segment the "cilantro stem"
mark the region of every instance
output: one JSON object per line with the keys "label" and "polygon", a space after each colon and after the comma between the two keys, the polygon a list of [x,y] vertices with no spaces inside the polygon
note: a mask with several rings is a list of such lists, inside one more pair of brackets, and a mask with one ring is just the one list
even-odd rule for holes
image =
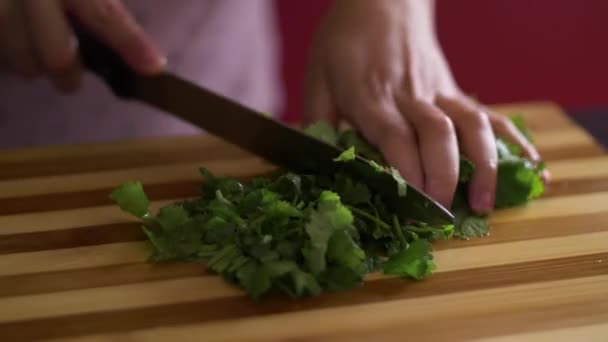
{"label": "cilantro stem", "polygon": [[396,215],[393,215],[393,226],[397,236],[401,242],[402,244],[402,248],[405,248],[407,245],[408,244],[406,239],[401,228],[398,218]]}
{"label": "cilantro stem", "polygon": [[417,227],[413,226],[406,226],[406,230],[418,233],[440,232],[443,233],[444,230],[442,229],[428,227],[422,228]]}
{"label": "cilantro stem", "polygon": [[362,217],[366,218],[375,223],[381,226],[382,228],[387,229],[391,229],[391,226],[385,222],[363,210],[359,209],[358,208],[349,206],[348,208],[353,212],[358,215]]}

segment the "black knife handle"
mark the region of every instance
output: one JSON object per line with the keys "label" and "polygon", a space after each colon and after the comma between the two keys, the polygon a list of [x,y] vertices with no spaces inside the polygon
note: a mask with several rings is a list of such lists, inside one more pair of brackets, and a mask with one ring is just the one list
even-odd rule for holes
{"label": "black knife handle", "polygon": [[71,19],[71,26],[78,40],[80,57],[85,67],[103,79],[108,85],[116,96],[127,99],[133,97],[135,88],[136,74],[134,70],[117,54],[113,50],[98,39],[93,33],[86,29],[75,20]]}

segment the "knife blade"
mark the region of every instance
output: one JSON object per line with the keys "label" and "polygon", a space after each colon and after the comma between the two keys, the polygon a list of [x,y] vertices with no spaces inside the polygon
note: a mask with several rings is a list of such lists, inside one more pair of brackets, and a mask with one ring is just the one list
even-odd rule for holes
{"label": "knife blade", "polygon": [[272,163],[299,172],[331,175],[340,172],[345,172],[360,180],[382,195],[399,215],[432,224],[453,224],[454,216],[446,208],[412,185],[407,184],[405,196],[398,195],[398,183],[389,172],[379,172],[372,168],[367,160],[358,155],[354,161],[345,163],[337,163],[333,160],[343,151],[296,128],[289,126],[187,80],[166,72],[155,76],[144,76],[136,73],[117,55],[94,36],[76,23],[72,23],[79,41],[81,58],[85,67],[103,79],[109,86],[115,95],[126,100],[135,100],[172,114],[208,132],[263,158]]}

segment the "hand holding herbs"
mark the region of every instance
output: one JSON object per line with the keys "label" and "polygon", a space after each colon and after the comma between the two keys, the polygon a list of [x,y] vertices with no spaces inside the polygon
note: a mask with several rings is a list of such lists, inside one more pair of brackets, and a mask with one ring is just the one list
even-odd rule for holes
{"label": "hand holding herbs", "polygon": [[[244,289],[251,298],[258,298],[273,292],[282,292],[294,297],[317,295],[325,291],[341,291],[360,286],[368,273],[377,271],[401,277],[418,280],[428,277],[436,268],[431,251],[433,241],[455,237],[465,239],[488,235],[489,226],[485,217],[476,215],[468,205],[466,188],[475,170],[473,163],[461,158],[458,188],[452,208],[456,218],[455,225],[435,226],[395,215],[382,197],[360,181],[340,172],[330,177],[312,174],[299,174],[286,170],[269,177],[257,177],[245,182],[216,176],[201,168],[203,179],[200,198],[180,202],[161,208],[157,214],[149,212],[149,201],[140,182],[127,182],[112,192],[111,197],[123,210],[142,220],[143,229],[154,249],[151,261],[156,262],[177,261],[201,263]],[[499,161],[495,208],[503,208],[521,205],[541,195],[544,189],[540,174],[544,167],[521,157],[518,148],[497,139]],[[334,162],[347,164],[358,154],[370,160],[370,168],[382,169],[388,166],[380,154],[354,131],[338,132],[322,121],[307,128],[308,133],[344,149]],[[401,179],[401,186],[394,191],[405,191],[406,183]],[[396,170],[392,169],[395,177],[401,178]]]}

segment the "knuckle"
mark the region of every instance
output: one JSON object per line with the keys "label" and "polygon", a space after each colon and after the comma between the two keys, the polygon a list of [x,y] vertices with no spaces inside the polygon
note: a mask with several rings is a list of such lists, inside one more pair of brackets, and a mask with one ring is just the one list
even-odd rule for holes
{"label": "knuckle", "polygon": [[492,124],[494,128],[500,131],[507,131],[511,129],[512,127],[512,122],[507,118],[501,115],[495,115],[492,119]]}
{"label": "knuckle", "polygon": [[411,127],[404,123],[398,123],[396,124],[388,125],[383,129],[381,133],[385,140],[390,140],[394,139],[398,140],[402,142],[409,142],[415,140],[415,135]]}
{"label": "knuckle", "polygon": [[448,116],[440,114],[434,114],[430,115],[426,115],[423,117],[424,123],[422,124],[437,133],[435,134],[444,135],[451,135],[454,131],[454,125],[452,121]]}
{"label": "knuckle", "polygon": [[485,158],[482,160],[476,162],[476,168],[478,168],[481,172],[485,172],[486,174],[493,175],[497,174],[498,168],[498,163],[497,158],[491,157],[489,158]]}
{"label": "knuckle", "polygon": [[477,130],[482,130],[491,127],[490,121],[487,114],[485,112],[478,110],[473,110],[475,111],[470,111],[466,113],[465,119],[465,123],[470,129]]}
{"label": "knuckle", "polygon": [[383,108],[385,114],[381,116],[377,122],[377,128],[379,136],[386,138],[390,138],[394,137],[398,138],[402,140],[413,139],[414,135],[414,132],[411,126],[406,123],[399,115],[394,113],[388,112]]}

